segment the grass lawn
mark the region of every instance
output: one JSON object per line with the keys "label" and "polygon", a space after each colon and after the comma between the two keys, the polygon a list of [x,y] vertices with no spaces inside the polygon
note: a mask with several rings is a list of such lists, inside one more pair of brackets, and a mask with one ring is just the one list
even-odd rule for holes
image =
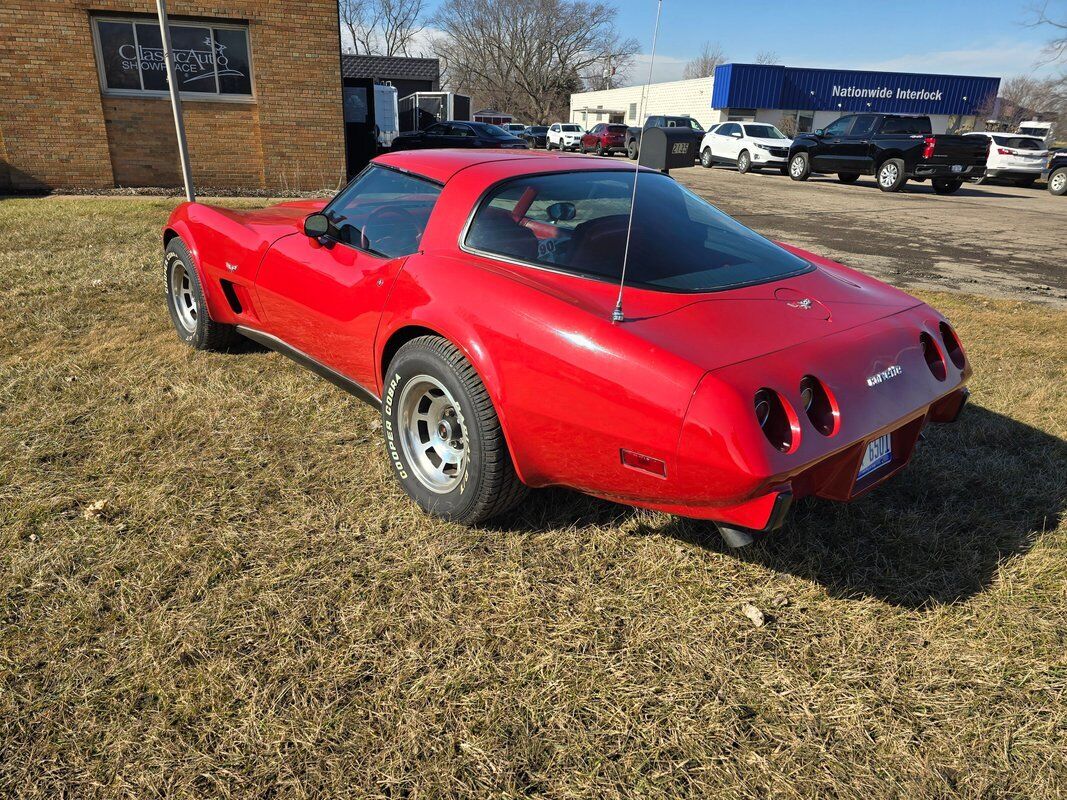
{"label": "grass lawn", "polygon": [[[535,493],[524,508],[482,530],[428,520],[403,494],[387,469],[376,412],[274,353],[200,354],[180,345],[165,310],[159,232],[173,199],[43,199],[0,200],[0,796],[440,797],[445,796],[649,797],[1042,798],[1067,794],[1067,388],[1067,314],[1055,308],[959,295],[927,296],[954,320],[975,367],[973,403],[957,426],[934,428],[904,475],[852,506],[802,501],[784,530],[744,551],[728,552],[711,525],[630,509],[556,490]],[[767,613],[768,623],[757,629],[740,610],[749,602]]]}

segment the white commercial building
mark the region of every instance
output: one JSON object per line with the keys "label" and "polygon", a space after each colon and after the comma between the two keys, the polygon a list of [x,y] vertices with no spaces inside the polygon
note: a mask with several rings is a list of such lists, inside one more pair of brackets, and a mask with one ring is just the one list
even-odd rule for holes
{"label": "white commercial building", "polygon": [[705,128],[714,123],[731,120],[765,122],[803,132],[824,127],[846,112],[876,112],[929,115],[935,134],[951,129],[976,127],[976,115],[994,106],[1000,78],[927,74],[815,69],[730,63],[717,66],[713,77],[652,84],[646,90],[643,114],[640,110],[643,85],[571,95],[570,120],[587,129],[600,122],[640,125],[649,115],[675,115],[692,117]]}

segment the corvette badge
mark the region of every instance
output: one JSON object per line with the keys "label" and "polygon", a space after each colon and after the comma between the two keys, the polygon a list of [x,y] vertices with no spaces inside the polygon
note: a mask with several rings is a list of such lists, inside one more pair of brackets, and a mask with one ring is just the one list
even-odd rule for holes
{"label": "corvette badge", "polygon": [[896,377],[902,374],[902,368],[898,365],[893,365],[884,370],[867,377],[867,386],[872,387]]}

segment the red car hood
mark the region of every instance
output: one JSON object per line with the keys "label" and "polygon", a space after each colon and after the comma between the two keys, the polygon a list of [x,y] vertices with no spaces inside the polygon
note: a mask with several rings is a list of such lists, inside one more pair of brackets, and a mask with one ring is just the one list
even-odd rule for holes
{"label": "red car hood", "polygon": [[[816,265],[816,270],[798,276],[748,287],[703,294],[658,292],[628,286],[623,297],[626,322],[618,329],[639,337],[706,370],[717,369],[772,353],[890,316],[918,305],[922,302],[899,290],[835,263],[791,247],[785,248]],[[618,290],[617,285],[542,271],[523,270],[522,278],[604,320],[610,320]]]}
{"label": "red car hood", "polygon": [[286,202],[255,210],[234,210],[215,207],[215,211],[254,231],[268,241],[272,241],[295,230],[302,230],[303,219],[311,214],[324,208],[328,200],[299,200]]}

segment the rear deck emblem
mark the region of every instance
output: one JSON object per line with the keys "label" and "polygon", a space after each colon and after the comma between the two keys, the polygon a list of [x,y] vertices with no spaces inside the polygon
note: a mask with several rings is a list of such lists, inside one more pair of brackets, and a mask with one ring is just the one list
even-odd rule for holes
{"label": "rear deck emblem", "polygon": [[866,382],[869,387],[873,387],[898,376],[903,372],[902,368],[898,365],[893,365],[884,370],[867,377]]}

